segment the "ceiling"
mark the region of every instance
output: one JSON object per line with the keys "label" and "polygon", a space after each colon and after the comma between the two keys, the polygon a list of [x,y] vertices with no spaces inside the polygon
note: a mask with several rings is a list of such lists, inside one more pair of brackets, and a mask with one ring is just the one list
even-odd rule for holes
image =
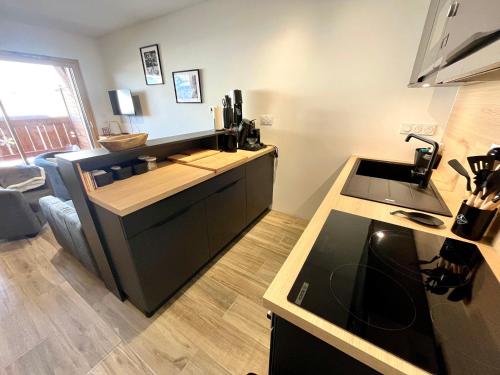
{"label": "ceiling", "polygon": [[136,23],[164,15],[206,0],[0,0],[0,18],[41,26],[46,26],[60,29],[93,37],[97,37]]}

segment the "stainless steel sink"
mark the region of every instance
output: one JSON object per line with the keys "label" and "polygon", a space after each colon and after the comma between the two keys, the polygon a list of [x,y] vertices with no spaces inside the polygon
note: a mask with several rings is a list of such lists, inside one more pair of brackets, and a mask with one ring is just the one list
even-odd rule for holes
{"label": "stainless steel sink", "polygon": [[340,194],[368,200],[380,202],[393,205],[442,215],[451,217],[452,215],[433,183],[431,181],[427,188],[423,189],[418,186],[418,181],[413,177],[411,172],[413,168],[413,164],[393,163],[368,159],[358,159],[355,164]]}

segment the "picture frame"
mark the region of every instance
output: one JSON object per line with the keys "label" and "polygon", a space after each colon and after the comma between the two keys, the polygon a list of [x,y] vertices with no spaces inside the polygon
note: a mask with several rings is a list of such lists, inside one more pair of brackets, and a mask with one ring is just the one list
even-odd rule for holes
{"label": "picture frame", "polygon": [[172,72],[172,74],[174,85],[174,89],[177,103],[195,104],[202,103],[202,94],[201,89],[200,70],[198,69],[193,69],[189,70]]}
{"label": "picture frame", "polygon": [[143,69],[146,83],[146,85],[159,85],[164,84],[163,76],[162,72],[161,61],[158,44],[154,44],[146,46],[140,48],[140,52]]}

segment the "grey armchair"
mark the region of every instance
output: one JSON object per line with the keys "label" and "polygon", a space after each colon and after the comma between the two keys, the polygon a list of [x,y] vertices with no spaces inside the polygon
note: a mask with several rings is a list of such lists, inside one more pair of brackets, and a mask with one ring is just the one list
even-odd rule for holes
{"label": "grey armchair", "polygon": [[4,189],[0,189],[0,239],[16,239],[25,236],[32,237],[37,235],[46,221],[38,202],[39,198],[51,194],[50,187],[46,186],[22,193],[16,190]]}

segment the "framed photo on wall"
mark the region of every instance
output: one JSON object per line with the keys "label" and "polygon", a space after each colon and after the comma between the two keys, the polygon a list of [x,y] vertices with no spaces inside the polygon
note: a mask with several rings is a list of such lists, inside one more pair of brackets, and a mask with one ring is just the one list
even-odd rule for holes
{"label": "framed photo on wall", "polygon": [[159,51],[158,44],[151,45],[140,48],[140,51],[145,78],[147,85],[155,85],[164,84],[162,73],[160,57]]}
{"label": "framed photo on wall", "polygon": [[173,77],[176,100],[177,103],[202,103],[202,98],[200,78],[200,69],[192,69],[194,70],[178,71],[172,73]]}

